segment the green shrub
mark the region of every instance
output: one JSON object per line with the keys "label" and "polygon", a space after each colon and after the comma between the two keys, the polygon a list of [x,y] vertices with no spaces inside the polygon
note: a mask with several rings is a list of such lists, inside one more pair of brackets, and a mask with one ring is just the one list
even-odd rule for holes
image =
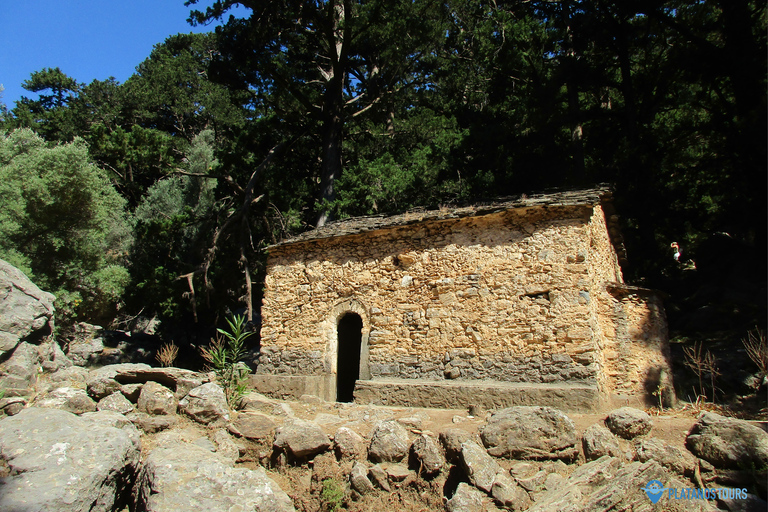
{"label": "green shrub", "polygon": [[218,379],[224,390],[229,406],[234,409],[239,405],[240,400],[247,389],[247,380],[250,370],[245,364],[241,362],[246,352],[245,341],[255,333],[245,331],[245,316],[237,315],[231,320],[227,320],[230,330],[217,329],[219,335],[213,340],[209,346],[201,349],[201,355],[216,374]]}
{"label": "green shrub", "polygon": [[125,209],[125,201],[112,186],[105,171],[90,163],[86,144],[78,138],[73,143],[50,146],[30,129],[18,129],[9,134],[0,132],[0,257],[22,270],[42,289],[56,295],[57,324],[78,320],[98,321],[116,314],[116,306],[128,282],[127,257],[132,241],[132,227]]}
{"label": "green shrub", "polygon": [[331,478],[328,478],[322,481],[321,502],[322,510],[329,512],[334,512],[341,509],[345,493],[344,492],[344,486],[336,480]]}

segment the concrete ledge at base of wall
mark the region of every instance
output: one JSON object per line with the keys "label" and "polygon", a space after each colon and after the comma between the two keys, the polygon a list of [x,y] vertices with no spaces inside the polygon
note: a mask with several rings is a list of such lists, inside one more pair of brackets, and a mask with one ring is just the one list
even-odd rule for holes
{"label": "concrete ledge at base of wall", "polygon": [[[600,412],[609,408],[604,396],[594,386],[566,384],[517,384],[484,381],[478,382],[450,382],[393,379],[389,380],[358,380],[354,389],[355,403],[388,406],[459,409],[467,409],[471,404],[490,410],[517,405],[528,405],[551,406],[567,412]],[[286,400],[297,400],[303,395],[314,395],[331,402],[335,401],[335,379],[329,376],[279,375],[256,374],[250,377],[250,384],[253,389],[269,397]]]}
{"label": "concrete ledge at base of wall", "polygon": [[401,379],[393,380],[360,380],[355,383],[355,403],[388,406],[466,409],[471,405],[480,406],[490,410],[519,405],[538,406],[551,406],[566,412],[587,413],[604,411],[608,405],[605,398],[595,386],[566,384],[536,384],[487,382],[467,382],[413,381]]}
{"label": "concrete ledge at base of wall", "polygon": [[254,374],[249,377],[250,387],[269,397],[284,400],[297,400],[303,395],[313,395],[331,402],[336,401],[335,390],[335,378],[328,376],[296,375],[284,375]]}

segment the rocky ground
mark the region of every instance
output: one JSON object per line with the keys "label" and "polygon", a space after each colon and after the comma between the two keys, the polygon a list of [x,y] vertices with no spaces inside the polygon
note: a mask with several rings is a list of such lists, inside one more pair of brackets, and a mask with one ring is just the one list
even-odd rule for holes
{"label": "rocky ground", "polygon": [[643,489],[650,480],[659,480],[667,489],[738,488],[735,499],[681,500],[663,496],[663,510],[765,510],[768,435],[759,423],[729,418],[713,413],[679,410],[653,416],[633,408],[621,408],[604,415],[569,414],[547,407],[514,407],[495,411],[398,408],[324,402],[312,395],[290,403],[252,393],[245,396],[238,411],[229,410],[222,390],[209,375],[176,368],[160,369],[141,364],[121,364],[92,369],[69,365],[39,376],[30,398],[3,398],[0,407],[7,416],[0,420],[0,510],[104,510],[169,511],[194,509],[221,510],[332,510],[379,511],[383,509],[424,511],[519,510],[542,511],[657,510]]}

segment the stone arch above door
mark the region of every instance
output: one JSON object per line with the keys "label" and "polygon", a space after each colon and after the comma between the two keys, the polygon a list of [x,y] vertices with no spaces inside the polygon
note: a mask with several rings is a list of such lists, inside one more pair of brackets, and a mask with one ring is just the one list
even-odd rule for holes
{"label": "stone arch above door", "polygon": [[348,313],[355,313],[362,319],[359,380],[367,380],[371,378],[369,362],[369,350],[368,343],[371,326],[367,308],[360,301],[353,299],[347,299],[334,305],[328,314],[324,323],[324,329],[326,341],[326,348],[324,365],[329,374],[336,376],[338,370],[337,366],[338,356],[338,334],[337,327],[340,320]]}

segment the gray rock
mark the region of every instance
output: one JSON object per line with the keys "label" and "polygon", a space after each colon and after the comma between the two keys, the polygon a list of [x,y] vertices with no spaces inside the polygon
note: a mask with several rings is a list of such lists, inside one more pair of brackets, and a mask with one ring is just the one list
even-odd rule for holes
{"label": "gray rock", "polygon": [[386,471],[378,464],[376,464],[369,469],[368,474],[369,479],[373,483],[378,487],[387,492],[391,492],[391,487],[389,483],[389,478]]}
{"label": "gray rock", "polygon": [[463,442],[460,458],[462,467],[470,482],[476,487],[486,492],[490,492],[497,474],[504,471],[487,452],[484,448],[472,441]]}
{"label": "gray rock", "polygon": [[22,410],[23,410],[27,403],[27,399],[24,397],[11,397],[0,399],[0,417],[5,416],[13,416],[17,414]]}
{"label": "gray rock", "polygon": [[137,411],[152,415],[171,415],[176,414],[179,404],[172,391],[164,386],[154,381],[151,381],[144,384],[141,390],[137,405]]}
{"label": "gray rock", "polygon": [[99,354],[104,351],[103,334],[103,328],[83,322],[73,325],[73,330],[68,347],[67,356],[75,366],[85,366],[95,361]]}
{"label": "gray rock", "polygon": [[452,464],[458,464],[460,459],[461,450],[461,446],[465,441],[469,441],[473,438],[470,433],[461,429],[452,428],[444,431],[439,434],[439,439],[445,452],[445,456],[447,461]]}
{"label": "gray rock", "polygon": [[764,468],[768,465],[768,433],[746,421],[733,418],[724,417],[714,413],[708,412],[703,414],[691,429],[686,440],[686,447],[695,455],[709,462],[718,468],[731,469]]}
{"label": "gray rock", "polygon": [[102,410],[104,411],[86,412],[79,416],[93,424],[103,427],[114,427],[122,430],[127,434],[134,444],[137,450],[140,450],[141,444],[141,433],[131,421],[123,415],[117,412],[108,410]]}
{"label": "gray rock", "polygon": [[651,417],[643,411],[630,407],[623,407],[610,412],[605,421],[606,426],[616,435],[626,439],[634,439],[635,437],[647,434],[651,431],[653,424]]}
{"label": "gray rock", "polygon": [[768,508],[768,502],[752,494],[747,494],[746,498],[736,499],[723,499],[718,500],[725,505],[725,509],[731,512],[765,512]]}
{"label": "gray rock", "polygon": [[0,358],[14,350],[20,342],[25,341],[36,342],[44,336],[51,334],[53,330],[54,309],[53,304],[55,298],[52,294],[42,291],[23,274],[20,270],[3,260],[0,260]]}
{"label": "gray rock", "polygon": [[623,459],[606,456],[578,467],[562,485],[546,492],[527,510],[531,512],[604,512],[620,510],[647,511],[662,510],[676,512],[692,510],[714,510],[705,500],[675,500],[663,495],[658,503],[654,506],[643,489],[652,480],[660,480],[666,488],[690,488],[692,483],[678,479],[654,461],[626,463]]}
{"label": "gray rock", "polygon": [[255,510],[275,512],[295,512],[291,500],[267,474],[262,468],[254,469],[234,468],[212,453],[193,444],[176,444],[172,446],[155,448],[141,466],[134,489],[134,497],[137,510],[149,512],[175,512],[183,510],[225,511],[232,510]]}
{"label": "gray rock", "polygon": [[54,340],[50,340],[40,345],[38,348],[43,370],[47,372],[52,373],[64,368],[71,367],[73,364],[71,360],[65,355],[58,343]]}
{"label": "gray rock", "polygon": [[164,431],[176,425],[178,421],[177,416],[173,415],[163,415],[157,416],[151,415],[141,412],[134,412],[126,415],[126,418],[130,420],[134,425],[142,431],[148,434]]}
{"label": "gray rock", "polygon": [[173,391],[176,398],[180,399],[187,395],[191,390],[211,381],[210,375],[176,367],[159,368],[132,366],[126,366],[118,369],[115,378],[118,382],[125,383],[144,383],[152,381],[159,383]]}
{"label": "gray rock", "polygon": [[575,426],[571,420],[559,410],[549,407],[516,406],[500,410],[493,414],[481,431],[481,439],[491,455],[513,459],[559,459],[572,460],[579,454],[575,447],[578,437]]}
{"label": "gray rock", "polygon": [[132,403],[136,404],[139,398],[143,384],[137,383],[132,384],[124,384],[120,386],[120,392]]}
{"label": "gray rock", "polygon": [[334,436],[334,449],[336,456],[340,459],[348,458],[353,459],[359,458],[364,454],[366,449],[365,444],[365,440],[358,434],[351,429],[346,427],[341,427],[336,432]]}
{"label": "gray rock", "polygon": [[698,464],[698,460],[688,452],[677,448],[662,440],[654,438],[639,438],[635,440],[634,445],[637,457],[640,462],[645,462],[649,460],[654,460],[669,470],[682,476],[692,477]]}
{"label": "gray rock", "polygon": [[89,376],[89,371],[84,368],[76,366],[71,366],[62,368],[51,374],[47,377],[48,385],[53,389],[60,387],[73,387],[83,389],[87,389],[87,385],[86,383]]}
{"label": "gray rock", "polygon": [[549,474],[546,470],[540,469],[533,474],[523,477],[515,476],[515,479],[519,485],[527,491],[536,492],[542,490],[542,489]]}
{"label": "gray rock", "polygon": [[618,440],[608,428],[600,424],[592,424],[584,433],[582,437],[582,447],[587,461],[594,460],[606,455],[617,457],[622,457],[622,452]]}
{"label": "gray rock", "polygon": [[32,394],[38,379],[40,361],[38,352],[36,347],[26,342],[21,342],[13,349],[9,359],[0,364],[0,389],[5,390],[5,396],[28,396]]}
{"label": "gray rock", "polygon": [[458,486],[453,496],[446,503],[446,512],[485,512],[484,501],[485,496],[480,491],[462,481]]}
{"label": "gray rock", "polygon": [[277,426],[275,422],[269,417],[260,413],[246,412],[239,412],[229,426],[229,431],[235,435],[259,441],[271,441]]}
{"label": "gray rock", "polygon": [[350,486],[356,491],[361,494],[366,494],[374,491],[375,489],[372,483],[367,476],[368,471],[365,463],[359,461],[354,464],[350,473]]}
{"label": "gray rock", "polygon": [[411,478],[416,476],[412,471],[411,472],[405,464],[399,463],[387,463],[383,468],[385,471],[389,480],[393,482],[403,482]]}
{"label": "gray rock", "polygon": [[437,444],[433,438],[425,435],[422,435],[415,439],[411,447],[411,452],[413,457],[418,465],[420,474],[431,476],[435,475],[441,471],[445,463],[444,458]]}
{"label": "gray rock", "polygon": [[243,411],[256,411],[268,414],[273,414],[276,407],[279,406],[278,402],[262,394],[255,392],[250,392],[242,397],[240,405],[240,409]]}
{"label": "gray rock", "polygon": [[330,440],[318,425],[301,420],[295,420],[290,423],[277,428],[273,445],[277,449],[281,450],[299,460],[305,460],[325,451],[330,447]]}
{"label": "gray rock", "polygon": [[239,459],[241,451],[239,446],[227,432],[225,429],[217,429],[213,434],[211,439],[215,446],[215,451],[225,459],[233,464]]}
{"label": "gray rock", "polygon": [[97,405],[97,410],[102,411],[107,410],[116,412],[124,415],[134,411],[134,405],[120,392],[116,392],[100,400]]}
{"label": "gray rock", "polygon": [[498,473],[494,481],[490,493],[498,504],[506,509],[516,511],[526,510],[531,504],[531,500],[529,494],[508,476],[503,473]]}
{"label": "gray rock", "polygon": [[[192,442],[193,444],[206,450],[212,453],[216,452],[216,445],[212,441],[207,438],[203,437],[199,437]],[[229,463],[231,461],[226,461]]]}
{"label": "gray rock", "polygon": [[378,423],[373,431],[368,454],[370,459],[374,462],[398,462],[406,456],[410,445],[408,433],[400,423],[394,420],[386,420]]}
{"label": "gray rock", "polygon": [[74,414],[81,414],[96,411],[97,405],[87,394],[84,389],[70,388],[65,388],[54,389],[35,403],[36,407],[42,408],[59,409],[67,411]]}
{"label": "gray rock", "polygon": [[224,424],[229,421],[229,409],[223,389],[217,383],[206,383],[191,390],[179,403],[179,410],[194,420],[202,424],[214,426]]}
{"label": "gray rock", "polygon": [[151,368],[150,366],[142,363],[124,363],[122,364],[108,365],[91,371],[88,375],[86,382],[88,392],[94,399],[99,400],[115,392],[120,390],[122,385],[115,378],[119,371],[130,368]]}
{"label": "gray rock", "polygon": [[3,488],[2,499],[3,511],[105,511],[120,510],[125,506],[134,472],[139,460],[139,450],[135,440],[123,429],[103,425],[74,415],[64,410],[29,408],[17,415],[0,421],[0,457],[6,461],[11,475],[0,479]]}

